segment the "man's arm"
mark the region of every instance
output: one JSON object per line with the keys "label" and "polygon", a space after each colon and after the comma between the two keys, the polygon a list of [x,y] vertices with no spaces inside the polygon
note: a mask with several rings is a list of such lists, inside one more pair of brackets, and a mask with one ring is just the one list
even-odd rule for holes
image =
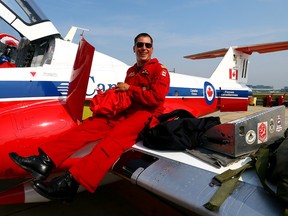
{"label": "man's arm", "polygon": [[160,66],[158,67],[157,68],[157,75],[153,78],[152,83],[150,87],[150,89],[143,88],[139,86],[131,85],[130,85],[128,89],[128,93],[134,101],[135,101],[150,107],[157,107],[162,103],[164,102],[165,98],[165,97],[169,91],[170,81],[170,77],[167,69]]}

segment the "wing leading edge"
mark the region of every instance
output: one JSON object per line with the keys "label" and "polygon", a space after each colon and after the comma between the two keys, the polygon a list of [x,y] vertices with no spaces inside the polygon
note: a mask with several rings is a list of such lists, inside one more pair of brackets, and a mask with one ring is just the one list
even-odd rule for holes
{"label": "wing leading edge", "polygon": [[[250,45],[246,46],[232,47],[236,50],[250,55],[254,52],[260,53],[260,54],[272,52],[288,50],[288,41],[284,41],[282,42],[268,43],[264,44]],[[194,60],[198,59],[202,59],[213,58],[222,57],[225,55],[229,48],[225,48],[221,49],[215,50],[207,52],[184,56],[184,58],[192,59]]]}

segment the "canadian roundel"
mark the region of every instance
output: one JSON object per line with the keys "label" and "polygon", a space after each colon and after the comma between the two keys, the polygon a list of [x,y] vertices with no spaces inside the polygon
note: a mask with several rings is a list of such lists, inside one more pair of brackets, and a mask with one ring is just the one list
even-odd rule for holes
{"label": "canadian roundel", "polygon": [[214,86],[209,82],[205,82],[204,85],[204,97],[207,104],[210,105],[214,102],[215,98],[215,94],[216,94]]}

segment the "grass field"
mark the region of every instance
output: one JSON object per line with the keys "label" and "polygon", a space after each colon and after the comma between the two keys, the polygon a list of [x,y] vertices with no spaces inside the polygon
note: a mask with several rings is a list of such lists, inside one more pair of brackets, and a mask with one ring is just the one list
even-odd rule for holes
{"label": "grass field", "polygon": [[89,105],[85,105],[84,108],[82,118],[83,120],[91,116],[92,116],[92,112],[90,110]]}

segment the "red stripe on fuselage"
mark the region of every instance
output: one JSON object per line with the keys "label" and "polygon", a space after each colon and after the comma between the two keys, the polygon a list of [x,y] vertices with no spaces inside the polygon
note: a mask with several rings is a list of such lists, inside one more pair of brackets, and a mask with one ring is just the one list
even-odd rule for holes
{"label": "red stripe on fuselage", "polygon": [[192,98],[184,97],[175,97],[171,98],[167,97],[165,103],[165,108],[166,108],[165,112],[169,112],[176,109],[183,109],[187,110],[192,113],[195,117],[200,117],[214,112],[218,110],[217,104],[217,100],[215,99],[213,103],[210,105],[207,104],[204,98],[200,98],[190,97]]}
{"label": "red stripe on fuselage", "polygon": [[212,104],[209,105],[204,98],[198,98],[192,97],[190,98],[186,97],[180,98],[182,97],[173,97],[169,98],[166,98],[165,107],[166,108],[165,112],[169,112],[176,109],[185,109],[192,113],[195,117],[200,117],[215,112],[219,110],[222,112],[245,111],[247,111],[248,107],[248,99],[246,98],[215,98],[215,99]]}

